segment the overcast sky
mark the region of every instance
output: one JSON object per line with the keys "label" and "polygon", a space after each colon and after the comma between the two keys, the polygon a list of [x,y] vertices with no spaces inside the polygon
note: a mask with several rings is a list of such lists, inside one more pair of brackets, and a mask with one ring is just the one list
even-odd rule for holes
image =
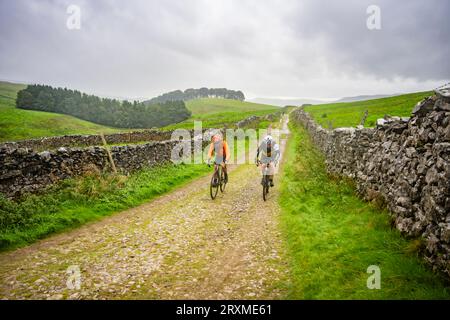
{"label": "overcast sky", "polygon": [[[203,87],[224,87],[241,90],[249,97],[294,97],[327,98],[368,94],[383,94],[429,90],[450,80],[450,18],[450,0],[402,0],[390,1],[368,0],[328,1],[312,0],[308,1],[184,0],[147,1],[99,0],[92,1],[0,0],[0,79],[63,86],[105,96],[136,98],[152,97],[171,90]],[[373,3],[381,8],[381,30],[369,30],[366,25],[367,15],[366,10]],[[66,25],[68,17],[67,7],[72,4],[79,6],[81,14],[81,29],[69,30]]]}

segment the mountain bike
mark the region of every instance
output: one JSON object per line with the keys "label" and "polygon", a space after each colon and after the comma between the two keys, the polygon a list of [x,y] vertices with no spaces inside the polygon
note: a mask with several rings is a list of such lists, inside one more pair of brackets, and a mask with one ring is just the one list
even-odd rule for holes
{"label": "mountain bike", "polygon": [[210,195],[213,200],[216,198],[219,188],[222,193],[223,193],[225,189],[227,182],[225,178],[225,173],[223,170],[222,165],[218,164],[214,164],[214,172],[211,179],[210,186]]}

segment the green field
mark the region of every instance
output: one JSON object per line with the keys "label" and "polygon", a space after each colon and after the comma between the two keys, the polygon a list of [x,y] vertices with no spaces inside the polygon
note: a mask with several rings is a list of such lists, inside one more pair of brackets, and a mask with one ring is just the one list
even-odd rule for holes
{"label": "green field", "polygon": [[0,82],[0,141],[12,141],[49,136],[54,136],[72,134],[95,134],[100,132],[109,133],[125,131],[96,124],[87,121],[81,120],[71,116],[46,112],[25,110],[15,108],[15,101],[17,92],[26,87],[26,85],[4,82]]}
{"label": "green field", "polygon": [[192,129],[194,125],[194,121],[202,121],[202,128],[221,128],[225,126],[229,127],[233,126],[236,122],[251,116],[262,116],[276,112],[276,111],[280,109],[273,109],[271,110],[256,111],[238,112],[226,112],[209,114],[192,116],[191,118],[180,123],[164,127],[163,129],[167,130],[180,129]]}
{"label": "green field", "polygon": [[281,110],[281,108],[275,106],[228,99],[207,98],[186,101],[187,108],[192,111],[192,116],[188,119],[180,123],[164,127],[164,129],[174,129],[181,128],[188,129],[193,128],[193,121],[202,121],[202,128],[211,127],[217,128],[225,126],[231,126],[241,120],[251,116],[263,116]]}
{"label": "green field", "polygon": [[[282,179],[280,205],[282,209],[281,224],[291,259],[291,266],[293,282],[288,298],[293,299],[450,299],[450,292],[445,281],[425,266],[418,254],[421,248],[420,240],[406,240],[396,229],[392,229],[388,212],[364,201],[357,196],[352,182],[327,175],[323,155],[313,145],[305,129],[292,124],[291,129],[292,135],[287,147],[285,164]],[[379,266],[381,274],[381,289],[372,291],[367,288],[367,268],[372,265]]]}
{"label": "green field", "polygon": [[[4,82],[0,82],[0,142],[21,140],[49,136],[55,136],[73,134],[90,134],[122,132],[130,131],[130,129],[123,129],[107,127],[66,115],[60,114],[37,111],[25,110],[15,108],[15,100],[18,92],[26,87],[27,85]],[[193,100],[186,102],[187,107],[191,110],[193,114],[191,118],[183,122],[162,128],[166,130],[181,128],[193,128],[193,120],[202,121],[204,127],[221,127],[225,125],[229,126],[247,117],[254,115],[259,116],[269,114],[279,110],[279,108],[268,105],[237,101],[228,99],[207,98]]]}
{"label": "green field", "polygon": [[399,95],[399,96],[347,103],[336,103],[308,106],[304,108],[314,119],[324,127],[328,128],[331,121],[333,128],[340,127],[356,127],[360,122],[366,110],[368,110],[368,116],[365,123],[366,128],[375,126],[377,118],[382,118],[386,115],[397,116],[409,116],[416,103],[424,98],[433,94],[433,92],[429,91],[427,92],[421,92]]}
{"label": "green field", "polygon": [[239,112],[260,111],[264,111],[278,109],[277,107],[270,105],[254,103],[242,101],[228,99],[206,98],[201,99],[197,99],[188,101],[186,103],[187,108],[192,112],[193,118],[200,115],[211,114],[220,114],[224,112]]}

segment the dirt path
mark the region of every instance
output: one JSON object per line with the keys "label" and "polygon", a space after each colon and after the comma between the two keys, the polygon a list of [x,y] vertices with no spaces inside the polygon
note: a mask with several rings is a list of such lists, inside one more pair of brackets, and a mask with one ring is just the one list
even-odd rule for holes
{"label": "dirt path", "polygon": [[[241,165],[230,171],[230,181],[224,194],[212,201],[208,195],[209,177],[202,178],[148,203],[82,227],[76,230],[49,238],[28,247],[0,255],[0,299],[122,299],[127,298],[150,299],[269,299],[283,298],[288,280],[288,272],[282,240],[278,228],[279,207],[277,203],[278,191],[277,186],[271,190],[270,198],[265,204],[262,200],[259,171],[254,165]],[[68,289],[67,282],[70,277],[67,269],[80,269],[80,288]]]}

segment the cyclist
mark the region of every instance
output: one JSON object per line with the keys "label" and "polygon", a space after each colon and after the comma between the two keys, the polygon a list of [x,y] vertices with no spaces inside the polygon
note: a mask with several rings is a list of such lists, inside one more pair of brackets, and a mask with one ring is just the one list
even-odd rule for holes
{"label": "cyclist", "polygon": [[227,167],[226,164],[230,158],[230,153],[228,143],[223,139],[221,134],[217,133],[211,137],[211,143],[209,147],[208,156],[208,166],[210,166],[211,157],[215,156],[215,164],[222,165],[223,171],[225,175],[225,183],[229,182],[228,181]]}
{"label": "cyclist", "polygon": [[[270,181],[270,186],[273,187],[274,185],[273,179],[274,169],[274,164],[277,165],[279,160],[280,154],[279,146],[271,135],[267,135],[262,141],[260,145],[257,150],[256,161],[257,165],[262,164],[261,169],[264,175],[264,170],[267,166],[269,168],[269,172],[268,177]],[[264,176],[261,181],[262,185],[264,181]],[[261,152],[261,160],[258,159]]]}

